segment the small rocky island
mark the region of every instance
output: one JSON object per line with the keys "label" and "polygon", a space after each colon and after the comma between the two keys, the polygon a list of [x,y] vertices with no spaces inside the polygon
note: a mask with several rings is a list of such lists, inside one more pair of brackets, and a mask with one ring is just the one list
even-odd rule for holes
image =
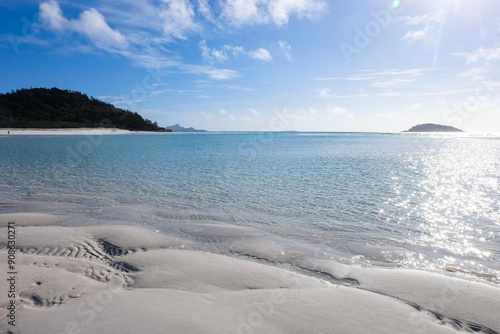
{"label": "small rocky island", "polygon": [[425,123],[427,124],[421,124],[414,126],[407,130],[403,131],[404,132],[464,132],[464,131],[454,127],[450,126],[434,124],[430,123]]}
{"label": "small rocky island", "polygon": [[187,128],[183,127],[178,124],[176,124],[174,125],[165,127],[165,128],[167,131],[178,132],[207,132],[206,130],[200,129],[195,129],[192,127]]}

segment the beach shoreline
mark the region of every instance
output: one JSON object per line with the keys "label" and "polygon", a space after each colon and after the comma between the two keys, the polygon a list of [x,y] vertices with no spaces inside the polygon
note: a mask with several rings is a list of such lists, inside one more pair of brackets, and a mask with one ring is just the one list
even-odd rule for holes
{"label": "beach shoreline", "polygon": [[124,135],[138,133],[159,133],[161,132],[132,131],[123,129],[111,128],[72,128],[50,129],[28,128],[0,128],[0,136],[6,136],[11,135],[15,136],[22,135],[27,135],[31,136],[36,135],[47,135],[51,136],[58,135]]}
{"label": "beach shoreline", "polygon": [[[5,237],[0,242],[0,263],[6,275],[9,252],[8,231],[15,229],[15,298],[0,291],[0,330],[15,333],[132,333],[188,333],[192,332],[215,333],[429,333],[454,333],[465,330],[487,333],[499,333],[500,323],[496,312],[500,307],[500,288],[488,285],[416,270],[368,268],[341,264],[331,260],[304,257],[288,264],[271,259],[288,252],[277,245],[247,245],[243,243],[232,249],[231,255],[196,250],[192,241],[138,226],[114,225],[73,226],[62,216],[32,212],[0,214],[1,235]],[[207,236],[245,233],[244,229],[212,229],[195,232]],[[15,303],[15,326],[9,325],[9,304]]]}

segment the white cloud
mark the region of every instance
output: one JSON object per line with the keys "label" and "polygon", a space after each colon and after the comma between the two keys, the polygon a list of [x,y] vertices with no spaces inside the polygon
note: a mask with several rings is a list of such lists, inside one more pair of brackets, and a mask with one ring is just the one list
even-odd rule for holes
{"label": "white cloud", "polygon": [[40,12],[40,20],[44,23],[48,25],[51,29],[57,31],[61,31],[67,26],[68,22],[62,15],[62,11],[59,5],[56,1],[52,0],[51,1],[40,4],[39,8]]}
{"label": "white cloud", "polygon": [[172,89],[166,88],[168,89],[164,89],[151,91],[150,95],[153,96],[159,95],[167,92],[174,92],[174,90]]}
{"label": "white cloud", "polygon": [[227,60],[227,53],[225,49],[218,50],[214,49],[212,51],[212,55],[217,61],[221,62]]}
{"label": "white cloud", "polygon": [[[64,37],[63,41],[68,38],[63,33],[77,33],[88,38],[95,46],[108,52],[118,54],[129,59],[139,66],[159,71],[163,69],[174,67],[185,73],[190,73],[200,75],[206,75],[211,78],[219,80],[235,78],[238,72],[230,69],[220,69],[209,66],[203,66],[186,64],[172,57],[166,56],[163,49],[151,47],[149,43],[157,43],[152,37],[145,41],[137,41],[137,34],[129,40],[117,30],[110,27],[101,13],[93,8],[83,11],[77,19],[66,19],[57,1],[51,0],[40,5],[40,20],[43,26]],[[194,12],[192,6],[184,0],[164,0],[164,7],[158,15],[168,21],[163,28],[168,37],[185,38],[185,31],[197,29],[197,25],[193,23]],[[76,47],[72,46],[73,50],[86,50],[91,51],[88,46],[82,44]],[[131,48],[131,44],[141,48]],[[215,57],[223,57],[215,53]]]}
{"label": "white cloud", "polygon": [[206,42],[204,39],[203,41],[199,43],[199,46],[202,52],[202,57],[206,59],[211,59],[211,52],[210,48],[207,47]]}
{"label": "white cloud", "polygon": [[267,49],[260,48],[256,50],[252,51],[246,52],[242,46],[237,46],[225,45],[220,49],[212,48],[208,47],[206,41],[204,40],[199,43],[199,45],[202,55],[204,59],[212,63],[215,61],[219,62],[223,62],[227,60],[229,55],[236,56],[239,54],[246,54],[253,59],[257,59],[261,60],[268,61],[272,60],[272,56]]}
{"label": "white cloud", "polygon": [[254,59],[260,59],[258,60],[268,61],[272,60],[272,57],[267,49],[260,48],[257,50],[251,51],[249,52],[249,56]]}
{"label": "white cloud", "polygon": [[424,74],[428,70],[424,69],[413,69],[405,70],[393,69],[382,71],[364,71],[359,74],[347,78],[347,80],[352,81],[366,81],[370,87],[379,88],[391,88],[391,89],[404,87],[420,79]]}
{"label": "white cloud", "polygon": [[[285,25],[291,17],[312,18],[326,7],[326,0],[166,0],[144,1],[123,0],[111,1],[98,1],[95,8],[83,8],[78,16],[65,16],[58,0],[43,0],[39,7],[40,28],[54,32],[56,38],[47,40],[47,45],[60,46],[64,51],[86,53],[106,51],[129,59],[137,66],[157,70],[176,69],[180,72],[207,76],[213,79],[230,79],[239,75],[235,70],[214,68],[213,63],[221,63],[239,55],[244,55],[258,60],[271,61],[274,55],[266,48],[250,49],[246,50],[241,46],[226,45],[211,49],[204,40],[199,45],[203,57],[211,66],[192,65],[184,63],[182,54],[173,52],[167,45],[177,39],[187,39],[211,26],[217,29],[226,29],[229,24],[233,29],[248,24],[271,24],[279,26]],[[291,60],[291,47],[285,41],[278,41],[279,47],[275,54],[282,54],[287,60]]]}
{"label": "white cloud", "polygon": [[384,92],[364,93],[351,94],[345,95],[333,95],[328,96],[329,98],[342,99],[363,98],[373,98],[371,97],[377,98],[390,97],[401,96],[402,94],[398,92],[388,91]]}
{"label": "white cloud", "polygon": [[223,3],[223,16],[230,24],[238,26],[248,24],[263,24],[272,23],[278,26],[282,26],[288,23],[290,15],[295,14],[299,17],[306,17],[310,18],[315,14],[323,10],[326,6],[324,1],[319,0],[225,0]]}
{"label": "white cloud", "polygon": [[217,87],[223,88],[229,90],[246,91],[255,91],[255,89],[241,86],[236,85],[222,84],[217,86]]}
{"label": "white cloud", "polygon": [[417,15],[413,17],[405,16],[398,19],[398,21],[406,25],[420,25],[422,24],[427,25],[432,23],[441,22],[444,15],[444,11],[439,11],[439,12],[422,15]]}
{"label": "white cloud", "polygon": [[215,22],[208,0],[198,0],[198,12],[209,21],[211,22]]}
{"label": "white cloud", "polygon": [[[222,80],[227,79],[231,79],[235,77],[236,77],[237,73],[236,71],[228,69],[224,69],[208,68],[208,69],[199,71],[201,73],[206,74],[210,77],[214,79]],[[197,73],[198,71],[194,71],[191,73]]]}
{"label": "white cloud", "polygon": [[64,31],[77,32],[87,37],[97,46],[104,49],[113,48],[126,49],[129,45],[127,39],[118,31],[113,29],[107,24],[103,15],[93,8],[83,11],[77,20],[69,20],[65,18],[59,5],[56,1],[51,1],[40,4],[39,8],[41,21],[51,29],[59,33]]}
{"label": "white cloud", "polygon": [[79,20],[73,21],[69,21],[72,23],[74,30],[83,34],[90,38],[97,46],[105,48],[105,47],[110,46],[118,48],[124,48],[128,47],[128,42],[124,36],[119,32],[109,27],[104,18],[98,11],[93,8],[92,9],[84,11],[80,16]]}
{"label": "white cloud", "polygon": [[402,41],[403,40],[410,42],[410,43],[417,40],[421,40],[425,39],[426,36],[425,31],[421,30],[418,31],[410,30],[407,34],[402,37]]}
{"label": "white cloud", "polygon": [[369,81],[377,79],[385,78],[404,77],[419,77],[429,70],[421,67],[416,69],[401,70],[399,69],[390,69],[381,71],[377,71],[369,70],[359,71],[357,75],[347,78],[347,80],[356,81]]}
{"label": "white cloud", "polygon": [[171,36],[178,39],[186,39],[186,32],[198,30],[199,26],[194,21],[195,12],[190,2],[186,0],[162,0],[166,7],[158,13],[163,20],[163,31],[166,36]]}
{"label": "white cloud", "polygon": [[500,59],[500,47],[495,47],[497,48],[490,48],[488,49],[484,48],[480,48],[471,53],[464,52],[452,54],[455,56],[463,57],[466,58],[467,63],[475,63],[479,61],[490,62],[488,61],[496,60]]}
{"label": "white cloud", "polygon": [[262,23],[264,20],[263,15],[260,11],[258,6],[259,0],[227,0],[225,4],[223,12],[223,16],[231,23],[235,25],[250,24],[248,23],[257,24]]}
{"label": "white cloud", "polygon": [[202,52],[202,55],[204,59],[210,62],[216,61],[221,62],[228,60],[228,54],[235,56],[239,54],[244,53],[244,47],[238,46],[224,45],[221,49],[211,48],[208,47],[205,40],[204,40],[198,44]]}
{"label": "white cloud", "polygon": [[[459,77],[469,77],[473,79],[477,79],[482,77],[486,74],[491,73],[491,69],[484,67],[477,67],[473,68],[468,68],[463,72],[459,74],[455,74]],[[454,54],[456,56],[460,54]]]}
{"label": "white cloud", "polygon": [[310,0],[276,0],[274,1],[270,1],[269,7],[269,11],[271,15],[273,21],[276,25],[281,26],[288,23],[290,14],[295,13],[300,17],[311,17],[315,13],[320,11],[324,9],[325,3],[320,1]]}
{"label": "white cloud", "polygon": [[224,115],[228,112],[223,108],[221,108],[219,111],[219,113]]}
{"label": "white cloud", "polygon": [[314,77],[316,78],[312,78],[312,80],[319,81],[330,81],[342,79],[344,78],[336,77]]}
{"label": "white cloud", "polygon": [[439,27],[443,24],[445,15],[445,11],[439,11],[439,12],[422,15],[417,15],[413,17],[406,16],[400,18],[396,20],[404,25],[419,26],[421,27],[418,29],[413,29],[409,31],[400,39],[407,42],[412,43],[416,41],[424,41],[436,35],[439,31]]}
{"label": "white cloud", "polygon": [[376,88],[398,88],[403,86],[407,86],[407,85],[416,81],[416,78],[391,78],[393,79],[380,80],[376,80],[370,83],[370,86]]}

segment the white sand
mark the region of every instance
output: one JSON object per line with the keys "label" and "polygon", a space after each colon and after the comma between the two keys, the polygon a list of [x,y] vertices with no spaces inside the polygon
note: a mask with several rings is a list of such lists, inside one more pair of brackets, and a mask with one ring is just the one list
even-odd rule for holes
{"label": "white sand", "polygon": [[8,129],[4,128],[0,130],[0,136],[13,135],[73,135],[121,135],[126,134],[137,133],[132,131],[120,129],[102,128],[79,128],[69,129],[65,128],[61,129]]}
{"label": "white sand", "polygon": [[[17,269],[16,327],[9,326],[6,308],[10,300],[6,293],[8,287],[2,283],[0,291],[0,332],[30,333],[325,333],[453,333],[477,331],[485,333],[500,332],[500,288],[418,271],[391,269],[372,269],[342,265],[332,261],[312,259],[301,267],[322,273],[322,279],[298,272],[295,266],[279,267],[242,258],[185,249],[189,241],[156,233],[139,227],[117,226],[60,227],[47,225],[58,219],[49,215],[25,214],[0,215],[0,226],[6,226],[6,221],[16,221]],[[7,247],[6,227],[1,227],[0,268],[6,276]],[[244,252],[251,255],[253,246]]]}

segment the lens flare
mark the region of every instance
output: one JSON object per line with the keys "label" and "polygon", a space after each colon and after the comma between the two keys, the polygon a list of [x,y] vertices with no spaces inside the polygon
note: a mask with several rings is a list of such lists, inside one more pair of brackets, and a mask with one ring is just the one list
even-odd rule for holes
{"label": "lens flare", "polygon": [[394,0],[392,4],[393,7],[395,8],[399,7],[400,3],[400,0]]}

